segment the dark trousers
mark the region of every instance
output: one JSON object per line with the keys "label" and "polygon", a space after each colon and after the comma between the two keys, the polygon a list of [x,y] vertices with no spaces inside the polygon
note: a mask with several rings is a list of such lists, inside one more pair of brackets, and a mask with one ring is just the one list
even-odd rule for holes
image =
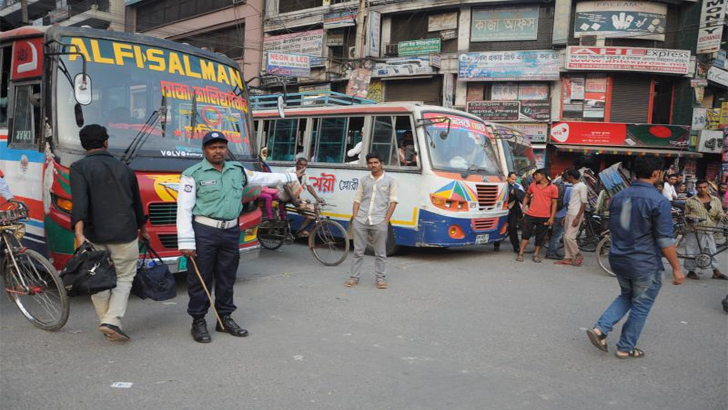
{"label": "dark trousers", "polygon": [[[514,251],[518,251],[520,248],[520,242],[518,234],[518,221],[520,217],[520,212],[515,212],[511,211],[508,215],[508,227],[510,240]],[[513,206],[519,206],[518,204]]]}
{"label": "dark trousers", "polygon": [[[215,307],[221,317],[229,315],[237,309],[233,302],[233,289],[236,278],[236,273],[240,258],[239,247],[240,230],[238,226],[223,230],[192,222],[195,233],[196,251],[197,255],[195,259],[201,275],[208,289],[212,294],[214,286]],[[187,313],[195,319],[203,318],[209,310],[210,303],[191,263],[188,263],[188,287],[189,301]]]}

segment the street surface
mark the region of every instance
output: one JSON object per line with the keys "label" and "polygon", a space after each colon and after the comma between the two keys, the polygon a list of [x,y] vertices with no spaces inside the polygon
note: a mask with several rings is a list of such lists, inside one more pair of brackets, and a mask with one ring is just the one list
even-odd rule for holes
{"label": "street surface", "polygon": [[[618,293],[617,281],[601,272],[590,252],[582,268],[560,267],[547,260],[540,264],[516,262],[508,244],[495,254],[491,247],[463,249],[414,249],[389,259],[389,290],[377,290],[370,272],[355,289],[343,288],[350,258],[340,267],[323,268],[303,245],[284,246],[280,251],[262,251],[260,258],[245,265],[246,276],[235,285],[238,310],[233,317],[252,334],[244,340],[214,331],[214,316],[207,317],[214,342],[205,346],[191,340],[185,286],[180,284],[178,297],[168,302],[143,301],[133,296],[124,323],[133,340],[127,344],[108,343],[96,329],[94,312],[89,298],[73,298],[69,323],[58,333],[43,332],[28,324],[4,296],[0,305],[0,408],[5,409],[419,409],[630,409],[723,410],[728,408],[728,318],[719,304],[728,291],[728,283],[709,279],[707,271],[700,281],[687,280],[683,286],[673,286],[667,276],[638,346],[647,353],[644,359],[624,361],[613,358],[618,332],[609,337],[610,354],[601,353],[588,342],[585,332]],[[114,382],[134,383],[130,388],[111,388]],[[365,273],[373,270],[373,257],[366,257]]]}

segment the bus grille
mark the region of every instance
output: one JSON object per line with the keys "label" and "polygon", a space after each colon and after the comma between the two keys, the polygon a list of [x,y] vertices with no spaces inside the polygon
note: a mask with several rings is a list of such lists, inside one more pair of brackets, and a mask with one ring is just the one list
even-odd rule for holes
{"label": "bus grille", "polygon": [[498,218],[483,218],[479,219],[472,219],[472,225],[473,231],[490,231],[496,228],[498,220]]}
{"label": "bus grille", "polygon": [[492,209],[495,205],[497,201],[498,195],[498,186],[496,185],[477,184],[476,186],[479,209],[481,210],[488,209]]}
{"label": "bus grille", "polygon": [[173,249],[177,249],[178,245],[177,234],[159,234],[159,239],[161,243],[164,248]]}
{"label": "bus grille", "polygon": [[172,225],[176,224],[177,207],[177,203],[153,203],[149,205],[149,220],[152,225]]}

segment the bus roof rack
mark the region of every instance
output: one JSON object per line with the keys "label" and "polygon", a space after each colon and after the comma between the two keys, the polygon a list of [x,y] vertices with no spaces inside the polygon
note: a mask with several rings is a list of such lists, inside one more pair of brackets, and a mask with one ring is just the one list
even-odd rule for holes
{"label": "bus roof rack", "polygon": [[332,91],[308,91],[296,93],[280,93],[261,95],[251,95],[250,98],[253,111],[268,110],[275,110],[278,106],[278,96],[283,97],[284,103],[286,108],[306,106],[326,107],[331,106],[347,106],[367,104],[377,104],[375,100],[366,99]]}

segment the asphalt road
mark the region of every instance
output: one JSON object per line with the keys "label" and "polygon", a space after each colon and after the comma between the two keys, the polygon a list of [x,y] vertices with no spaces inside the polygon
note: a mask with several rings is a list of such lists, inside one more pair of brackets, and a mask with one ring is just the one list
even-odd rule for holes
{"label": "asphalt road", "polygon": [[[349,260],[339,267],[327,268],[317,263],[305,246],[293,245],[276,252],[264,251],[259,259],[244,265],[246,276],[236,284],[237,319],[252,335],[244,340],[214,332],[211,345],[193,343],[189,333],[190,319],[185,313],[187,298],[183,284],[179,286],[179,296],[167,303],[132,299],[124,324],[133,341],[124,345],[108,342],[97,330],[92,305],[86,298],[73,299],[70,321],[60,332],[50,333],[33,328],[4,297],[0,303],[0,408],[7,409],[556,409],[728,409],[728,317],[719,306],[728,291],[728,283],[706,278],[677,287],[665,282],[638,346],[648,354],[641,360],[621,361],[592,347],[584,333],[617,294],[617,280],[601,273],[590,253],[582,268],[515,262],[507,244],[499,254],[488,248],[454,249],[416,249],[389,259],[389,290],[377,290],[370,272],[355,289],[343,288]],[[131,388],[111,388],[114,382],[133,382]],[[371,272],[374,260],[367,256],[365,271]],[[614,350],[617,333],[610,337],[610,351]]]}

